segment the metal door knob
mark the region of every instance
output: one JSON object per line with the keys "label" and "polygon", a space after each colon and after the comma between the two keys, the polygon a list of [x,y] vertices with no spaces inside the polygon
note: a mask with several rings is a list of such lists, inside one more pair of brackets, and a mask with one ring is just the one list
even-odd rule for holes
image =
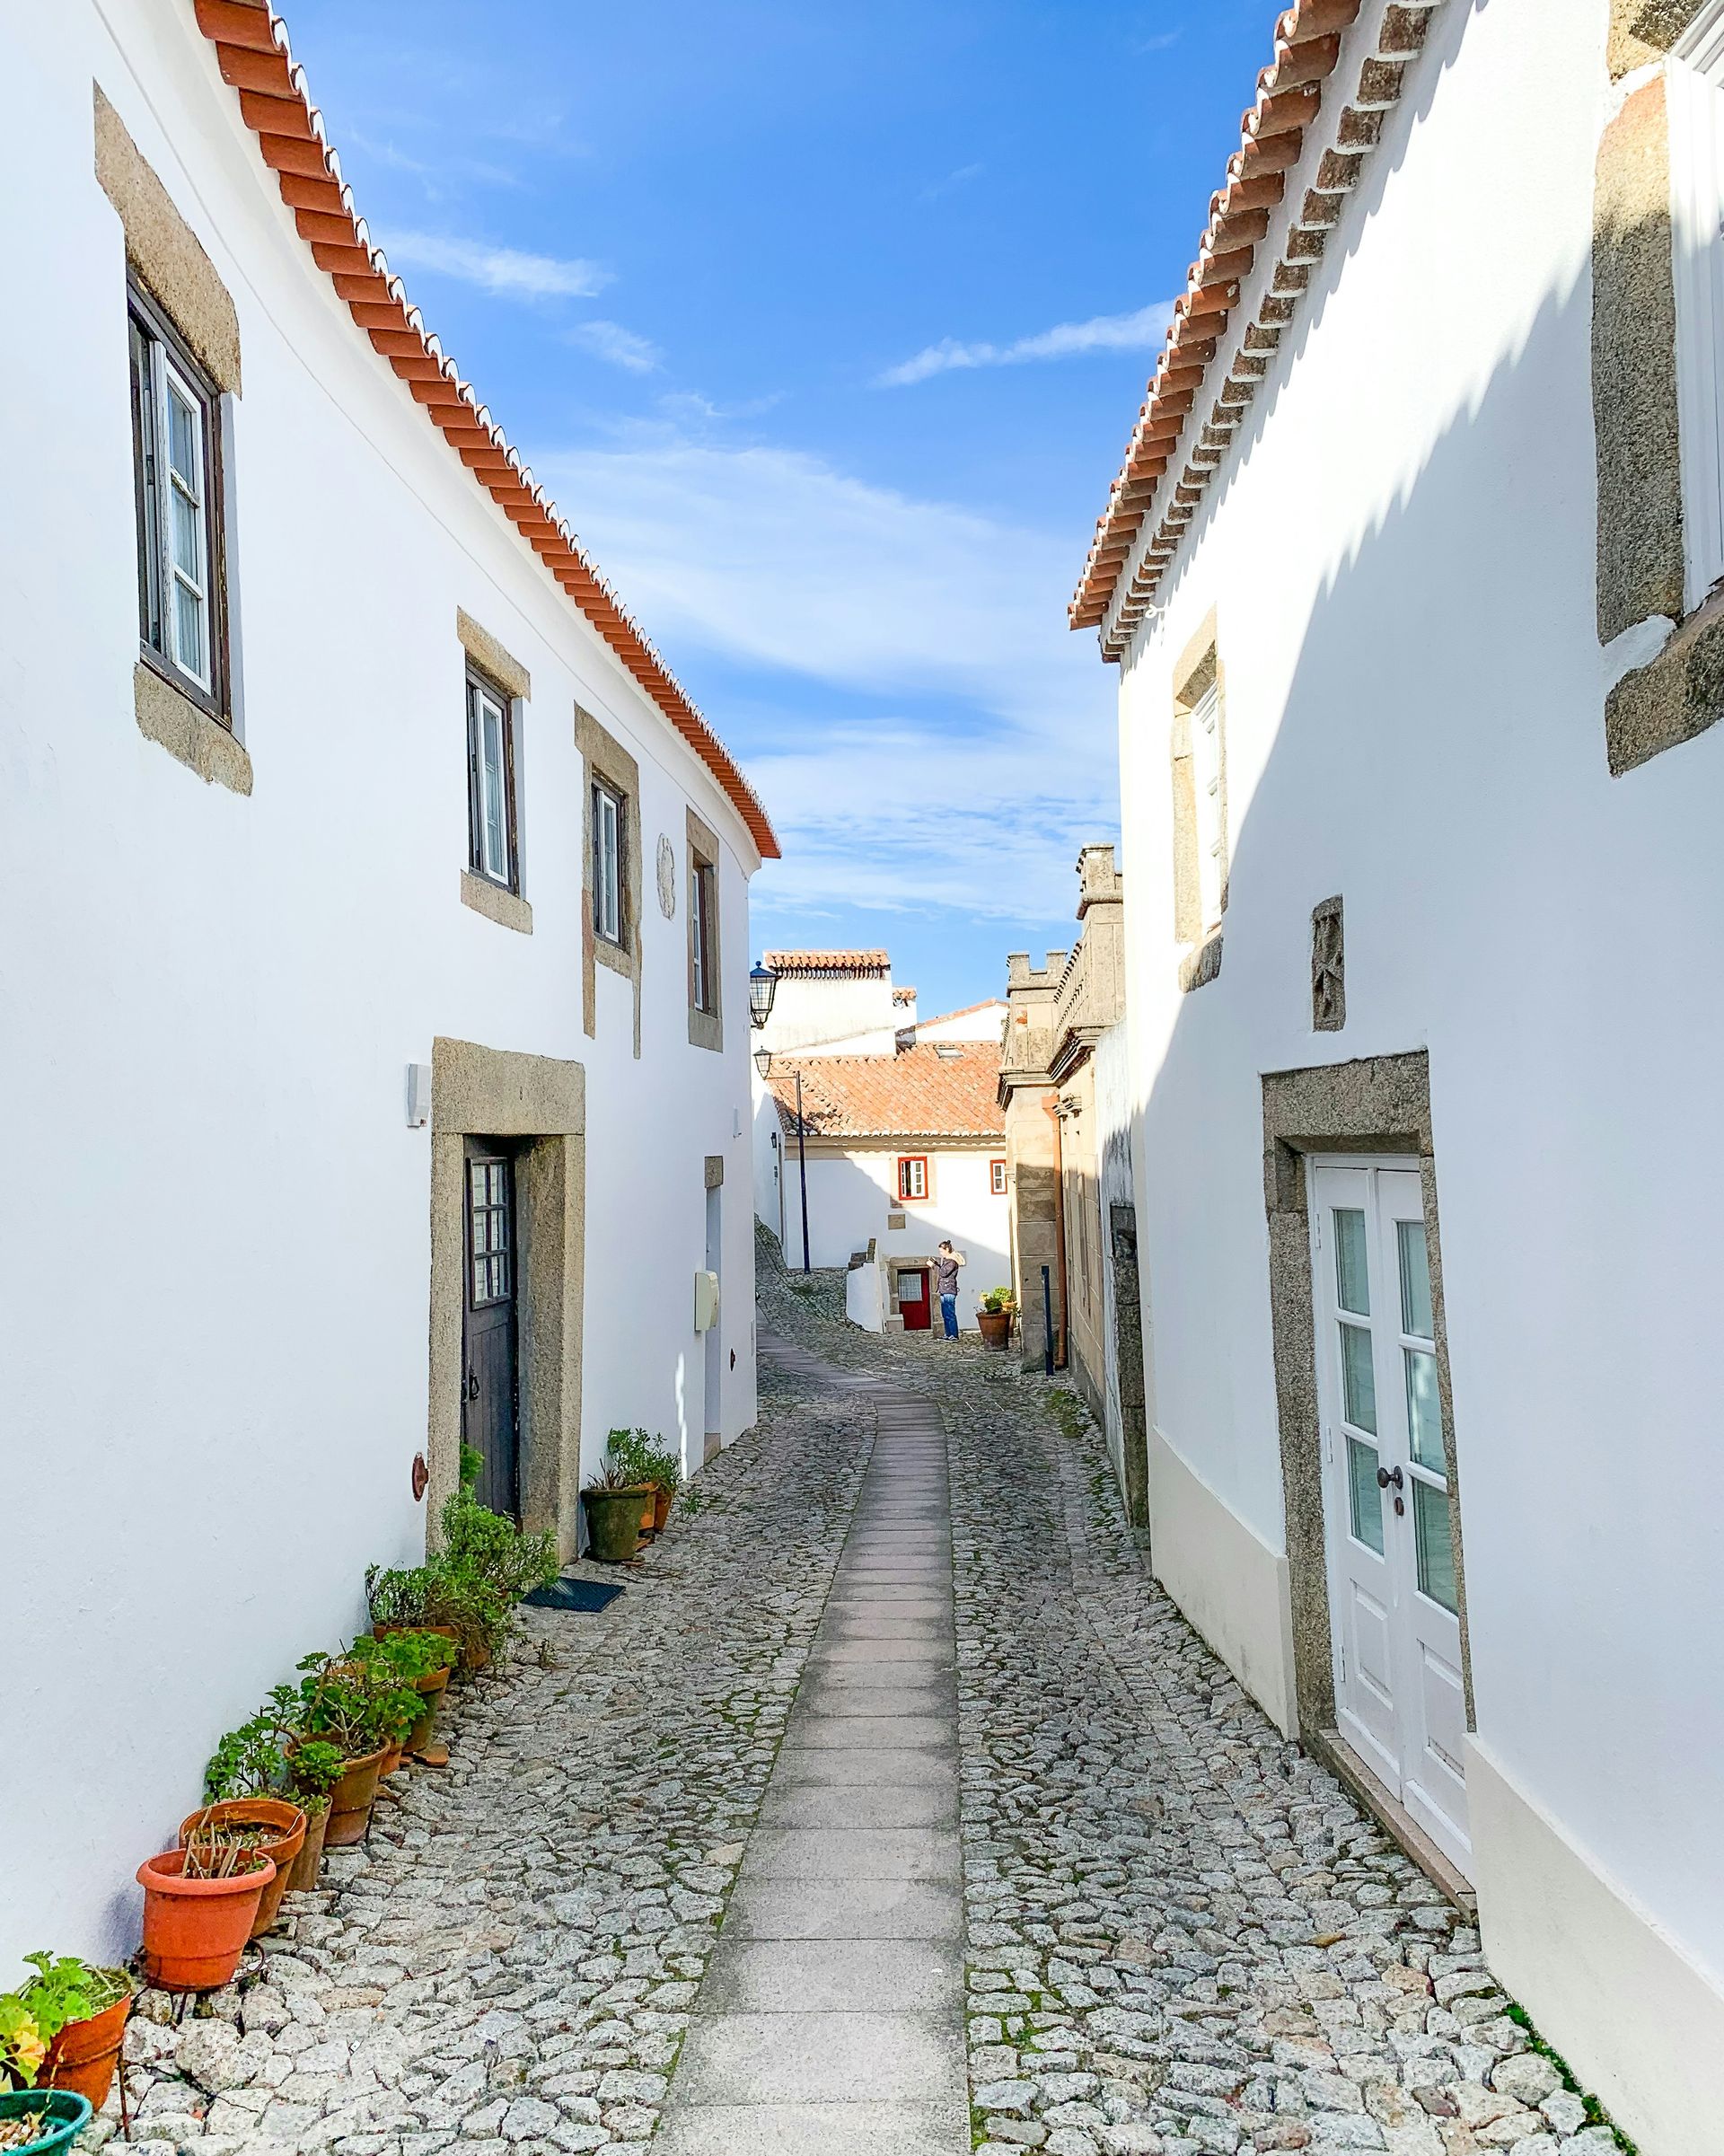
{"label": "metal door knob", "polygon": [[1377,1468],[1377,1479],[1380,1488],[1386,1489],[1392,1485],[1398,1491],[1403,1487],[1403,1475],[1401,1468],[1398,1465],[1392,1469]]}

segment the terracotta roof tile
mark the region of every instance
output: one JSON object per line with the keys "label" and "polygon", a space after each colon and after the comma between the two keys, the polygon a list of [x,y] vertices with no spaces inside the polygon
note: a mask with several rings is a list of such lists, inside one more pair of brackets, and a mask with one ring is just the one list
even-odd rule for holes
{"label": "terracotta roof tile", "polygon": [[704,763],[737,811],[763,858],[779,858],[780,848],[765,809],[734,761],[609,586],[420,315],[358,216],[300,66],[293,61],[286,26],[267,0],[194,0],[198,26],[214,47],[222,77],[238,92],[242,117],[254,134],[310,252],[374,345],[494,499],[669,723]]}
{"label": "terracotta roof tile", "polygon": [[1004,1120],[998,1098],[1000,1049],[990,1043],[921,1043],[892,1055],[830,1057],[811,1055],[796,1061],[776,1055],[767,1079],[787,1135],[796,1131],[796,1069],[801,1070],[805,1127],[809,1137],[878,1140],[1004,1137]]}
{"label": "terracotta roof tile", "polygon": [[[1325,241],[1380,134],[1382,112],[1400,97],[1406,61],[1422,48],[1430,16],[1444,0],[1298,0],[1276,14],[1272,61],[1262,73],[1221,189],[1210,198],[1210,218],[1094,541],[1069,614],[1071,626],[1101,628],[1104,657],[1121,657],[1255,391]],[[1309,185],[1289,196],[1286,175],[1302,163],[1318,129],[1324,145]],[[1253,283],[1262,294],[1245,320],[1234,320]],[[1128,585],[1121,581],[1147,530],[1150,536]],[[1338,72],[1353,94],[1337,100],[1328,87]]]}
{"label": "terracotta roof tile", "polygon": [[884,950],[837,949],[766,951],[761,963],[777,972],[792,974],[818,973],[878,975],[890,970],[889,954]]}

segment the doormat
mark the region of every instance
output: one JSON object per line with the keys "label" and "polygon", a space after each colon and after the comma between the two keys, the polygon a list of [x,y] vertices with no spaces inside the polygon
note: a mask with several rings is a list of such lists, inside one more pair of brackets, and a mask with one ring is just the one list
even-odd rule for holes
{"label": "doormat", "polygon": [[625,1590],[620,1586],[579,1579],[560,1578],[550,1586],[536,1588],[526,1595],[524,1601],[528,1606],[588,1612],[600,1612]]}

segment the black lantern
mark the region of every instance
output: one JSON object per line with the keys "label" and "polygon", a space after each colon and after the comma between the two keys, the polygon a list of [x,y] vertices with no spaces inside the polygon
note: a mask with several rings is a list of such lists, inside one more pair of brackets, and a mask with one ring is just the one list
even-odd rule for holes
{"label": "black lantern", "polygon": [[749,1004],[751,1026],[758,1031],[765,1027],[771,1015],[779,975],[761,961],[752,969],[749,975]]}

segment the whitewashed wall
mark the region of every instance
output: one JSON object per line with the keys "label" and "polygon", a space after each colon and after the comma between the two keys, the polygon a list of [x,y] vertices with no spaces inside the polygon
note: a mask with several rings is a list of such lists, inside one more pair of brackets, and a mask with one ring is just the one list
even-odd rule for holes
{"label": "whitewashed wall", "polygon": [[1002,999],[916,1024],[916,1038],[919,1043],[972,1041],[1000,1043],[1007,1009]]}
{"label": "whitewashed wall", "polygon": [[[700,765],[642,698],[359,335],[307,252],[187,6],[69,0],[0,18],[0,60],[13,111],[0,141],[0,239],[13,317],[31,331],[8,342],[0,573],[0,1099],[11,1136],[0,1287],[7,1318],[0,1632],[31,1647],[10,1657],[0,1758],[0,1973],[36,1945],[112,1958],[136,1944],[136,1864],[170,1842],[213,1742],[310,1648],[335,1643],[361,1621],[364,1566],[414,1559],[426,1534],[408,1473],[427,1436],[428,1134],[405,1127],[402,1073],[442,1034],[585,1064],[588,1120],[584,1425],[589,1460],[614,1421],[699,1436],[708,1422],[690,1284],[705,1252],[704,1155],[726,1157],[724,1432],[754,1419],[746,999],[748,836]],[[251,798],[207,787],[136,729],[132,687],[136,628],[123,249],[118,219],[92,173],[92,80],[101,86],[213,260],[238,309],[245,391],[233,408],[233,514]],[[677,846],[679,912],[665,921],[646,888],[642,1060],[633,1060],[628,988],[601,971],[596,1042],[581,1030],[579,698],[640,760],[644,832]],[[519,763],[531,938],[497,928],[457,902],[467,845],[461,605],[532,670]],[[688,803],[721,835],[726,1052],[689,1046],[682,867]]]}
{"label": "whitewashed wall", "polygon": [[[928,1149],[930,1199],[901,1206],[896,1198],[896,1165],[900,1151],[923,1150],[908,1143],[888,1150],[858,1149],[843,1155],[809,1152],[807,1170],[811,1258],[815,1267],[841,1266],[875,1238],[879,1259],[932,1255],[942,1238],[966,1254],[959,1302],[960,1324],[973,1326],[977,1295],[1009,1280],[1007,1201],[990,1191],[989,1154],[978,1151]],[[787,1263],[799,1266],[802,1252],[795,1140],[787,1140],[784,1242]],[[887,1217],[902,1212],[907,1225],[890,1228]]]}
{"label": "whitewashed wall", "polygon": [[[1550,2037],[1632,2122],[1656,2104],[1653,2150],[1719,2149],[1716,2108],[1700,2116],[1698,2055],[1658,2067],[1659,2020],[1684,1982],[1724,2006],[1724,1873],[1715,1843],[1724,1747],[1716,1363],[1724,1165],[1714,1140],[1724,1010],[1714,990],[1724,911],[1718,832],[1724,728],[1614,781],[1607,775],[1594,604],[1594,442],[1588,344],[1594,153],[1606,104],[1600,0],[1465,5],[1445,6],[1269,379],[1123,675],[1121,727],[1139,1217],[1155,1334],[1152,1419],[1167,1448],[1262,1559],[1215,1580],[1211,1629],[1238,1659],[1282,1659],[1286,1599],[1273,1575],[1284,1541],[1271,1342],[1260,1074],[1323,1061],[1429,1048],[1478,1729],[1479,1846],[1487,1936]],[[1215,606],[1226,679],[1231,876],[1220,978],[1190,996],[1175,987],[1168,747],[1172,661]],[[1333,1037],[1309,1029],[1310,910],[1336,891],[1345,897],[1347,1028]],[[1604,1896],[1650,1958],[1637,1964],[1562,1930],[1583,1879]],[[1492,1886],[1508,1857],[1544,1888],[1546,1936],[1493,1929]],[[1590,2004],[1575,2005],[1565,1962],[1589,1967]],[[1483,1802],[1486,1779],[1517,1791],[1519,1807]]]}

